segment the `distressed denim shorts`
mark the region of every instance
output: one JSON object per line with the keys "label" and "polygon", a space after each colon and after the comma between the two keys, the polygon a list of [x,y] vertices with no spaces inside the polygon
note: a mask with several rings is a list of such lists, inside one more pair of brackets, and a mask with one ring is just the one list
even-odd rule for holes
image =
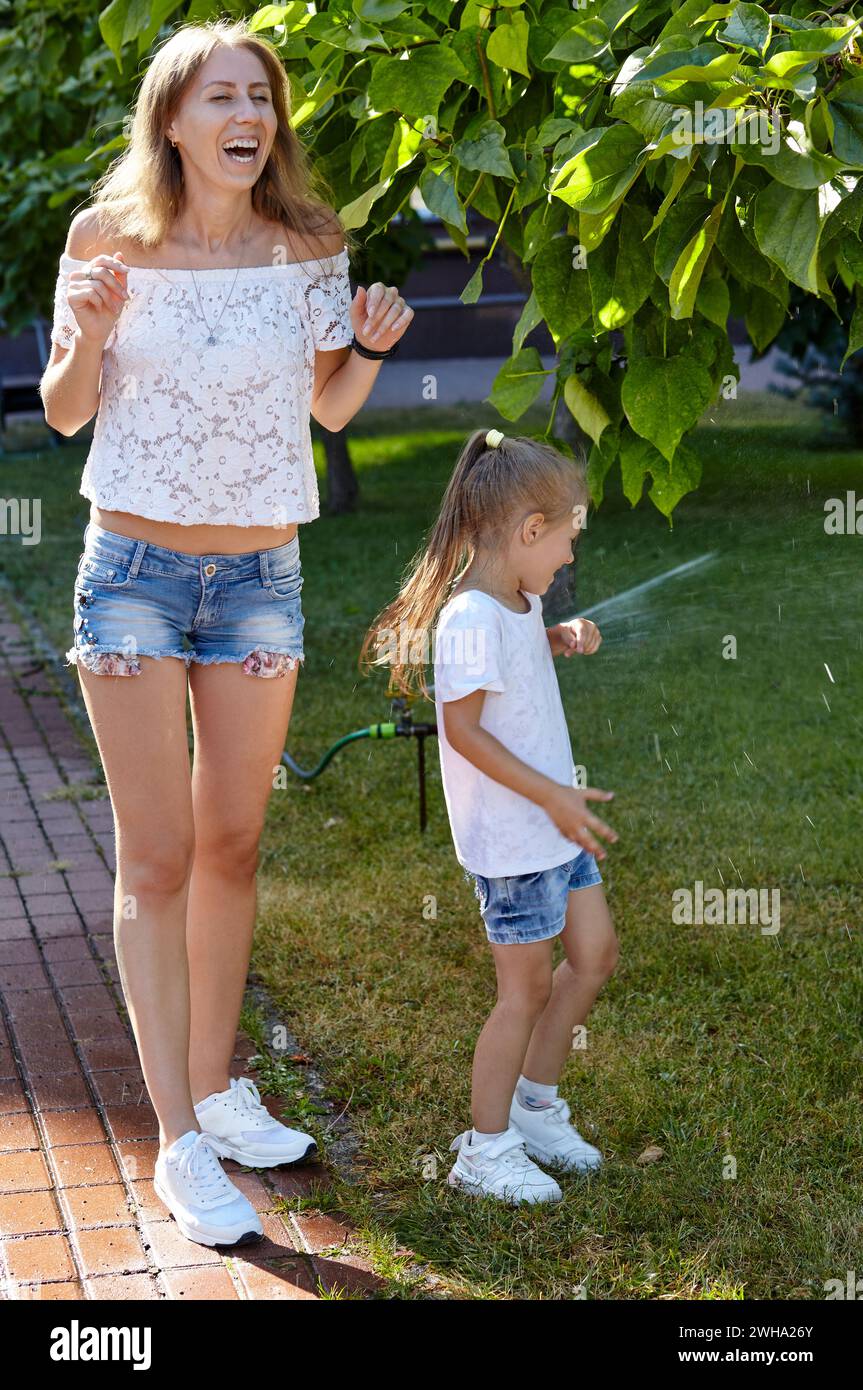
{"label": "distressed denim shorts", "polygon": [[303,617],[300,598],[302,582],[298,536],[275,548],[236,554],[191,555],[108,531],[88,522],[74,588],[74,646],[65,654],[68,666],[80,663],[95,674],[140,675],[142,657],[178,657],[186,663],[240,662],[247,675],[281,677],[303,660]]}
{"label": "distressed denim shorts", "polygon": [[472,880],[489,941],[495,944],[521,944],[534,942],[557,936],[564,929],[569,893],[601,883],[602,879],[594,855],[583,849],[574,858],[561,865],[540,871],[506,877],[488,878],[466,871],[466,877]]}

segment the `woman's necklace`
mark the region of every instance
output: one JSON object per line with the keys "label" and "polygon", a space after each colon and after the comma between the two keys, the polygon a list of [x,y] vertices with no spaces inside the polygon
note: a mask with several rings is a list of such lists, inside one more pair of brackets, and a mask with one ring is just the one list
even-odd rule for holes
{"label": "woman's necklace", "polygon": [[200,313],[208,330],[208,336],[205,343],[209,346],[214,346],[217,342],[217,331],[223,315],[232,295],[238,276],[244,248],[249,238],[248,232],[241,242],[241,252],[230,291],[224,302],[216,324],[211,326],[204,312],[199,289],[193,270],[190,271],[198,300]]}

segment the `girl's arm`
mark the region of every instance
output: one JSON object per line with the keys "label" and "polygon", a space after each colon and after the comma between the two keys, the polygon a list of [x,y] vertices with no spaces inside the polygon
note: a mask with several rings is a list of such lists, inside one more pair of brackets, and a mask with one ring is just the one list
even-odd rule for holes
{"label": "girl's arm", "polygon": [[486,694],[485,689],[478,689],[461,699],[445,702],[441,707],[446,737],[452,747],[486,775],[542,807],[562,833],[601,859],[606,857],[605,851],[593,837],[591,831],[614,843],[619,837],[610,827],[589,811],[586,804],[588,800],[611,800],[615,793],[597,789],[568,787],[531,768],[509,750],[479,722]]}
{"label": "girl's arm", "polygon": [[563,655],[568,657],[574,654],[593,654],[598,648],[602,640],[598,627],[591,620],[579,618],[569,623],[563,623],[545,628],[553,656]]}

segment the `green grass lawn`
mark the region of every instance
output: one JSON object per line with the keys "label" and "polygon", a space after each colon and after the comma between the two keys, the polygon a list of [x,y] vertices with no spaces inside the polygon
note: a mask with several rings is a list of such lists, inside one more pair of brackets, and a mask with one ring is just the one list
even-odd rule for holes
{"label": "green grass lawn", "polygon": [[[575,754],[594,784],[617,792],[609,819],[621,834],[603,869],[623,952],[590,1018],[587,1050],[574,1053],[561,1082],[576,1124],[607,1158],[593,1178],[563,1178],[565,1200],[554,1209],[511,1210],[465,1198],[447,1188],[450,1139],[469,1124],[470,1060],[474,1041],[494,1000],[493,969],[476,903],[452,852],[433,741],[429,745],[429,829],[418,834],[414,743],[358,743],[342,751],[320,779],[273,792],[263,851],[254,964],[291,1029],[325,1075],[328,1098],[348,1108],[361,1156],[350,1182],[338,1176],[328,1202],[354,1218],[392,1297],[419,1295],[398,1247],[410,1247],[447,1292],[463,1297],[648,1299],[823,1298],[823,1282],[861,1267],[861,875],[860,871],[863,537],[824,534],[824,500],[863,487],[861,461],[821,419],[774,397],[743,398],[714,411],[695,437],[704,465],[704,486],[678,506],[672,530],[646,499],[634,510],[613,487],[579,543],[576,604],[580,610],[708,553],[711,563],[608,611],[600,653],[557,663]],[[362,677],[356,659],[366,625],[389,597],[433,517],[463,437],[481,419],[514,433],[543,423],[492,421],[490,411],[444,411],[361,415],[350,433],[363,496],[358,515],[322,519],[301,531],[307,650],[288,748],[307,767],[341,734],[388,716],[384,676]],[[1,542],[10,582],[61,652],[71,641],[71,584],[87,510],[77,491],[84,450],[74,447],[2,460],[2,496],[41,496],[43,540],[37,548]],[[696,883],[781,890],[781,931],[768,936],[756,925],[674,925],[671,894]],[[656,1162],[638,1164],[648,1145],[663,1150]],[[727,636],[736,637],[737,659],[722,658]]]}

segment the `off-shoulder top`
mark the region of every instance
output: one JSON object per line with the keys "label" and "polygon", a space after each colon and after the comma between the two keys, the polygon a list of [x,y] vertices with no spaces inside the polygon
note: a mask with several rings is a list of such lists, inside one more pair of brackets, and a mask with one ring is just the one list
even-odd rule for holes
{"label": "off-shoulder top", "polygon": [[[310,406],[314,380],[314,352],[348,346],[352,339],[347,249],[320,260],[239,268],[177,269],[130,267],[126,278],[128,295],[103,350],[100,401],[92,440],[79,492],[102,508],[182,524],[277,525],[310,521],[320,514],[310,431]],[[56,285],[52,341],[68,349],[79,328],[67,298],[69,272],[88,264],[63,253]],[[206,343],[213,328],[216,345]]]}

